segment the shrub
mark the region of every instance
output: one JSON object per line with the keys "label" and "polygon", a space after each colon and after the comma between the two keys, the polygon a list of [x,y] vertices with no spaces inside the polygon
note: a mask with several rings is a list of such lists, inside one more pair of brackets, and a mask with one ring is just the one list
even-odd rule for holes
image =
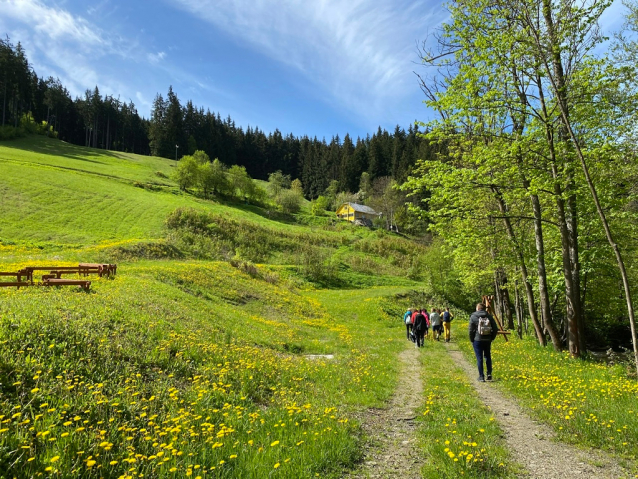
{"label": "shrub", "polygon": [[311,207],[311,211],[314,216],[324,216],[329,206],[329,199],[324,196],[319,196],[318,198],[312,201]]}
{"label": "shrub", "polygon": [[290,214],[298,213],[301,208],[302,197],[297,192],[290,190],[282,190],[276,198],[275,200],[277,204],[283,213]]}
{"label": "shrub", "polygon": [[23,128],[19,127],[17,128],[7,125],[0,127],[0,140],[4,141],[8,140],[12,140],[18,138],[26,136],[26,133]]}

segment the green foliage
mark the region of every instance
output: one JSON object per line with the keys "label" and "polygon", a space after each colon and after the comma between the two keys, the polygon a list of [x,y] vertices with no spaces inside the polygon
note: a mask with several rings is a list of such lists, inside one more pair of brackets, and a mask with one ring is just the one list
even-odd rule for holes
{"label": "green foliage", "polygon": [[268,190],[271,196],[275,198],[280,195],[283,190],[290,189],[291,185],[291,180],[290,175],[284,175],[281,171],[277,171],[268,175]]}
{"label": "green foliage", "polygon": [[0,141],[13,140],[17,138],[21,138],[26,136],[26,133],[24,129],[20,127],[16,128],[12,126],[8,125],[3,125],[5,126],[0,126]]}
{"label": "green foliage", "polygon": [[293,214],[298,213],[301,209],[302,197],[298,191],[288,190],[282,190],[275,199],[275,201],[278,206],[284,214]]}
{"label": "green foliage", "polygon": [[311,206],[311,211],[313,215],[317,216],[321,216],[325,215],[326,211],[330,205],[329,199],[324,196],[320,196],[313,200]]}
{"label": "green foliage", "polygon": [[200,173],[200,164],[194,156],[186,155],[181,158],[174,171],[173,178],[182,190],[187,190],[198,184]]}
{"label": "green foliage", "polygon": [[225,173],[225,167],[217,158],[212,162],[207,162],[200,166],[199,177],[199,183],[205,197],[207,197],[209,192],[224,194],[227,194],[230,190],[230,185]]}

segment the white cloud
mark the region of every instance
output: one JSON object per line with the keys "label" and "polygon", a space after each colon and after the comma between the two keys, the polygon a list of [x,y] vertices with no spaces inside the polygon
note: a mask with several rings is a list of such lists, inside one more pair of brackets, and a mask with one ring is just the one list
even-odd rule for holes
{"label": "white cloud", "polygon": [[221,29],[264,54],[303,73],[307,81],[314,86],[319,86],[322,94],[341,106],[345,106],[362,115],[381,112],[394,102],[413,92],[416,87],[412,73],[413,61],[417,59],[415,43],[426,35],[428,29],[438,22],[445,14],[438,1],[430,3],[425,0],[316,0],[311,2],[304,0],[173,0],[174,4]]}
{"label": "white cloud", "polygon": [[138,105],[143,107],[145,111],[146,110],[150,111],[151,109],[151,102],[147,100],[144,96],[142,92],[138,91],[136,93],[136,98],[139,102]]}
{"label": "white cloud", "polygon": [[165,58],[166,54],[162,50],[161,52],[153,53],[149,53],[147,56],[148,61],[155,64],[158,63]]}

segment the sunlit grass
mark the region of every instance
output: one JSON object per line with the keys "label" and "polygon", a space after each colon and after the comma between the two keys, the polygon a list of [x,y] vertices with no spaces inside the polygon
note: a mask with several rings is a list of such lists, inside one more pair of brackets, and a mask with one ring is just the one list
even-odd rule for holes
{"label": "sunlit grass", "polygon": [[[588,361],[571,359],[567,352],[557,353],[549,348],[540,348],[531,337],[521,340],[514,338],[506,343],[499,338],[497,347],[493,348],[494,375],[497,380],[495,384],[511,394],[537,418],[550,425],[556,432],[559,439],[570,443],[587,445],[607,450],[633,460],[638,459],[638,381],[628,378],[626,365],[609,365]],[[461,341],[459,345],[469,359],[474,357],[469,341]]]}
{"label": "sunlit grass", "polygon": [[467,477],[471,478],[516,477],[518,466],[512,462],[507,450],[507,445],[502,438],[502,433],[491,412],[482,402],[475,392],[464,371],[454,364],[442,343],[429,342],[420,357],[423,366],[422,373],[425,386],[425,405],[419,409],[419,421],[421,425],[419,432],[420,440],[419,444],[424,456],[422,471],[424,478],[450,478]]}
{"label": "sunlit grass", "polygon": [[[122,268],[114,280],[95,280],[90,294],[68,289],[0,290],[0,382],[2,386],[0,405],[0,467],[9,477],[70,476],[115,478],[123,475],[151,477],[267,477],[271,473],[281,477],[338,476],[344,467],[351,467],[361,454],[357,428],[350,417],[352,411],[369,404],[378,404],[389,396],[397,372],[388,366],[401,342],[393,340],[397,331],[386,327],[383,316],[372,306],[364,309],[371,326],[360,341],[359,323],[337,315],[332,305],[327,311],[313,295],[305,296],[252,277],[224,263],[150,262]],[[352,303],[376,303],[376,293],[368,291],[359,298],[351,291]],[[334,359],[306,359],[305,354],[334,354]]]}

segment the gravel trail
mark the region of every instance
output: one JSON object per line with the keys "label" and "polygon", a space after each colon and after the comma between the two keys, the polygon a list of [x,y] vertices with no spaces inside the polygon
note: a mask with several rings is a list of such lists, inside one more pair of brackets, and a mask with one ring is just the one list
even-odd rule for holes
{"label": "gravel trail", "polygon": [[423,385],[420,373],[421,366],[418,355],[423,351],[415,348],[413,344],[405,342],[409,345],[399,356],[401,368],[397,389],[386,408],[368,410],[366,416],[362,418],[362,426],[367,436],[372,439],[372,443],[366,446],[364,461],[360,469],[344,477],[351,479],[375,478],[384,479],[421,479],[420,466],[422,462],[416,442],[416,408],[423,403]]}
{"label": "gravel trail", "polygon": [[[472,378],[474,386],[480,398],[493,412],[496,419],[504,432],[505,439],[514,460],[526,468],[526,472],[518,477],[528,479],[610,479],[633,477],[625,470],[609,455],[597,450],[579,448],[553,440],[555,435],[549,427],[531,419],[513,400],[506,397],[490,383],[482,383],[477,380],[478,374],[474,363],[470,364],[454,344],[448,345],[448,352],[456,363]],[[494,364],[494,378],[498,381],[498,364]]]}

